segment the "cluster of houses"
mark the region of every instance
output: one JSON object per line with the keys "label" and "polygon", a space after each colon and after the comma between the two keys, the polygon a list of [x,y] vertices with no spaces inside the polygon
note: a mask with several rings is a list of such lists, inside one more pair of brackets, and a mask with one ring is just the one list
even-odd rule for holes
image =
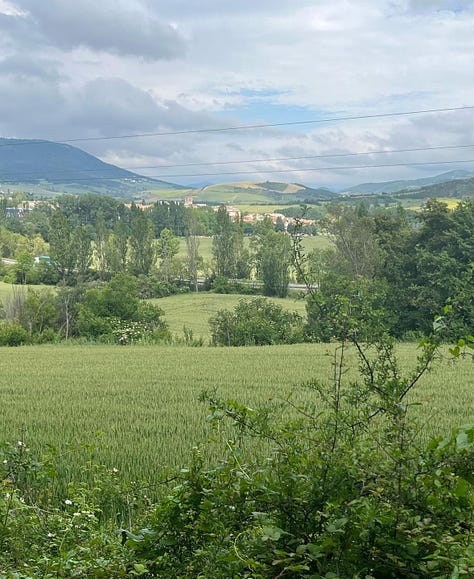
{"label": "cluster of houses", "polygon": [[[280,213],[268,212],[270,213],[246,213],[242,216],[242,211],[232,206],[226,205],[225,208],[230,218],[234,221],[241,220],[245,223],[253,223],[260,222],[267,218],[271,220],[274,224],[281,223],[285,230],[291,225],[295,225],[295,219],[286,216]],[[186,196],[183,204],[187,207],[199,208],[207,206],[206,204],[200,203],[193,203],[192,196]],[[316,221],[309,219],[300,219],[299,222],[304,225],[312,225]],[[216,211],[220,208],[217,206],[213,206],[214,211]]]}

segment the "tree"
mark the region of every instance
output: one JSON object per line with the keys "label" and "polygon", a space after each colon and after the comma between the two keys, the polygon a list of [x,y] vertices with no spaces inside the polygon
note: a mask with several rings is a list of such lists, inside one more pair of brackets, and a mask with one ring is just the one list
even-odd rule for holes
{"label": "tree", "polygon": [[227,212],[226,207],[222,205],[218,208],[216,219],[216,226],[215,233],[213,237],[212,248],[212,252],[216,266],[216,272],[217,276],[229,277],[231,278],[235,276],[235,264],[236,260],[235,251],[235,230],[231,219]]}
{"label": "tree", "polygon": [[88,231],[84,226],[79,226],[74,229],[71,241],[71,246],[76,258],[75,267],[79,276],[84,279],[88,271],[92,261],[92,246]]}
{"label": "tree", "polygon": [[106,268],[113,273],[125,272],[127,267],[127,259],[129,247],[129,238],[127,225],[121,220],[116,223],[113,233],[107,237],[105,252]]}
{"label": "tree", "polygon": [[353,279],[345,275],[332,272],[327,272],[319,278],[318,290],[310,291],[306,299],[307,322],[306,327],[306,336],[309,341],[325,342],[351,340],[356,340],[362,342],[370,340],[380,334],[382,328],[389,328],[390,314],[386,307],[386,297],[388,290],[386,283],[380,280],[371,280],[360,277]]}
{"label": "tree", "polygon": [[142,210],[135,208],[133,211],[133,216],[131,222],[131,226],[129,242],[130,246],[130,254],[129,269],[132,274],[137,275],[148,275],[155,264],[156,256],[154,241],[154,229],[151,221]]}
{"label": "tree", "polygon": [[257,275],[263,282],[264,295],[271,296],[286,297],[288,293],[288,287],[290,279],[290,267],[292,258],[291,251],[291,242],[289,237],[285,234],[275,232],[272,227],[263,225],[254,241]]}
{"label": "tree", "polygon": [[235,271],[235,277],[238,279],[249,279],[251,274],[251,264],[250,253],[245,244],[243,225],[243,221],[239,220],[234,225],[235,233],[234,231]]}
{"label": "tree", "polygon": [[27,251],[23,250],[16,257],[16,261],[15,270],[18,283],[26,284],[29,279],[34,267],[34,259],[32,255]]}
{"label": "tree", "polygon": [[198,268],[202,260],[199,255],[199,249],[200,241],[198,235],[198,226],[199,226],[195,210],[188,211],[187,217],[186,238],[185,236],[187,255],[187,266],[190,280],[196,292],[198,291]]}
{"label": "tree", "polygon": [[256,345],[289,344],[303,341],[303,326],[301,316],[295,312],[289,312],[282,307],[263,297],[259,297],[249,300],[240,300],[233,312],[226,310],[221,310],[209,320],[213,345],[228,346],[245,346]]}
{"label": "tree", "polygon": [[165,282],[170,282],[170,270],[173,257],[176,256],[179,250],[179,241],[168,228],[166,228],[161,231],[160,236],[157,242],[157,256],[161,259],[160,272]]}
{"label": "tree", "polygon": [[337,266],[353,277],[361,276],[368,278],[374,277],[383,260],[383,253],[375,238],[373,220],[367,215],[364,207],[360,206],[358,210],[340,204],[331,206],[326,217],[323,222],[323,227],[335,244],[338,255]]}
{"label": "tree", "polygon": [[70,223],[64,214],[60,210],[56,210],[51,217],[50,222],[49,238],[50,248],[50,256],[53,264],[64,282],[72,275],[75,267],[77,258],[74,244],[73,231]]}
{"label": "tree", "polygon": [[23,327],[28,331],[30,336],[34,334],[40,334],[46,329],[55,330],[58,318],[58,311],[56,307],[56,297],[51,289],[36,290],[30,287],[26,295],[20,314],[20,321]]}
{"label": "tree", "polygon": [[105,276],[107,267],[107,245],[108,235],[105,220],[101,211],[97,216],[95,226],[95,238],[94,251],[98,270],[101,278],[105,280]]}

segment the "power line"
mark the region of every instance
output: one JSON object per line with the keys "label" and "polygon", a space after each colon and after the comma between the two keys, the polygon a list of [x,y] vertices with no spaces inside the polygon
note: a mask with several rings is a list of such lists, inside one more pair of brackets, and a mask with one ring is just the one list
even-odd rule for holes
{"label": "power line", "polygon": [[441,150],[461,149],[474,147],[474,144],[466,145],[438,146],[414,148],[400,149],[382,150],[361,152],[334,154],[313,155],[260,159],[253,159],[230,161],[200,162],[181,164],[155,165],[149,166],[142,166],[128,167],[127,170],[144,169],[154,169],[198,166],[240,164],[268,162],[277,162],[295,160],[303,160],[325,158],[338,158],[380,154],[384,154]]}
{"label": "power line", "polygon": [[[210,166],[231,165],[250,164],[268,162],[280,162],[294,160],[323,159],[330,158],[341,158],[372,155],[426,151],[441,150],[455,150],[460,149],[473,148],[474,144],[467,144],[465,145],[447,145],[426,147],[399,149],[333,154],[314,155],[260,159],[253,159],[229,161],[222,161],[195,163],[161,165],[141,166],[130,167],[126,170],[147,169],[176,168],[198,166]],[[72,173],[88,173],[112,171],[116,170],[115,166],[109,168],[105,167],[94,169],[73,169],[55,170],[53,176],[66,175]],[[16,176],[21,177],[29,175],[38,175],[38,171],[30,171],[19,173],[7,173],[3,176],[0,175],[0,179],[7,179],[11,180]],[[108,178],[112,179],[116,177],[98,177],[104,180]],[[296,171],[305,169],[294,169]],[[269,171],[279,171],[270,169]],[[269,172],[263,170],[261,172]],[[143,177],[148,177],[144,174]]]}
{"label": "power line", "polygon": [[69,139],[61,142],[66,143],[84,141],[92,141],[157,136],[168,136],[185,134],[200,133],[218,132],[267,128],[289,126],[295,126],[309,124],[316,124],[340,121],[368,119],[377,118],[412,115],[428,113],[443,112],[449,112],[470,109],[474,109],[474,105],[469,106],[420,110],[403,112],[383,113],[368,115],[364,115],[341,117],[336,117],[324,119],[318,119],[277,123],[271,123],[248,125],[242,125],[218,128],[199,129],[176,131],[137,134],[107,137],[96,137]]}
{"label": "power line", "polygon": [[339,166],[311,168],[297,169],[268,170],[258,171],[241,171],[217,173],[183,174],[159,175],[152,175],[148,177],[158,179],[185,177],[220,176],[230,175],[249,174],[291,173],[298,173],[326,171],[333,171],[357,169],[378,168],[418,166],[443,165],[451,164],[474,163],[474,159],[468,160],[437,161],[429,162],[416,162],[400,163],[386,164],[368,165],[346,166]]}
{"label": "power line", "polygon": [[0,147],[25,145],[37,143],[37,144],[50,142],[65,143],[82,142],[101,141],[150,137],[170,136],[177,135],[203,133],[210,133],[278,127],[328,123],[333,122],[394,117],[457,111],[474,109],[474,105],[466,105],[466,106],[406,111],[400,111],[389,113],[380,113],[368,115],[359,115],[335,117],[331,117],[323,119],[314,119],[299,121],[292,121],[277,123],[267,123],[247,125],[241,125],[212,128],[188,129],[176,131],[153,132],[100,137],[85,137],[65,139],[37,139],[32,142],[22,142],[6,144],[0,144]]}
{"label": "power line", "polygon": [[[474,159],[465,160],[438,161],[376,164],[357,165],[347,166],[337,166],[297,169],[266,170],[260,171],[241,171],[214,173],[201,173],[162,175],[155,175],[141,176],[139,177],[154,179],[165,179],[183,177],[198,177],[221,176],[248,174],[267,174],[290,173],[298,173],[328,171],[353,170],[377,168],[420,166],[446,165],[453,164],[474,163]],[[86,181],[101,181],[115,179],[112,177],[84,177],[82,178],[71,178],[71,183]],[[0,182],[7,183],[14,183],[19,180],[5,179],[0,178]]]}

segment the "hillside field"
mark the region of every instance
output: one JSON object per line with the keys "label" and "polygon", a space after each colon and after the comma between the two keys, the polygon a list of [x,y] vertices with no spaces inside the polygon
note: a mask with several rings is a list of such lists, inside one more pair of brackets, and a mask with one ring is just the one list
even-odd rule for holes
{"label": "hillside field", "polygon": [[[303,345],[232,348],[153,346],[88,346],[48,345],[1,349],[0,403],[2,410],[0,441],[23,441],[34,451],[53,443],[62,453],[66,478],[77,476],[76,465],[87,456],[86,450],[68,449],[67,444],[91,443],[96,446],[94,456],[109,466],[118,468],[126,478],[154,480],[168,470],[189,462],[191,449],[207,437],[206,406],[198,402],[199,392],[217,389],[218,395],[252,405],[268,404],[270,400],[294,392],[293,402],[309,401],[315,394],[299,385],[312,378],[331,379],[333,345]],[[413,399],[423,404],[412,408],[419,416],[428,436],[445,433],[455,426],[472,421],[474,402],[474,378],[471,361],[461,360],[453,364],[444,364],[424,377]],[[406,344],[398,348],[404,364],[412,362],[417,351],[413,345]],[[206,448],[206,459],[212,457]]]}

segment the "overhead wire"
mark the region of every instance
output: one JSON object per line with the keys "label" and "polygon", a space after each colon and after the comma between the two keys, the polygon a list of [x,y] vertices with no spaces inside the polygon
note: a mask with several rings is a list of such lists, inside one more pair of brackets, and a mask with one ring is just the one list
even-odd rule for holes
{"label": "overhead wire", "polygon": [[201,133],[225,132],[230,131],[248,130],[264,128],[272,128],[313,124],[320,124],[334,122],[358,120],[382,118],[449,112],[474,109],[474,105],[466,105],[464,106],[428,109],[422,109],[407,111],[398,111],[386,113],[379,113],[364,115],[360,115],[344,116],[274,123],[263,123],[222,127],[191,129],[129,134],[109,136],[87,137],[80,137],[64,139],[32,139],[25,142],[21,142],[6,144],[0,142],[0,147],[9,146],[18,146],[36,143],[40,144],[49,142],[62,143],[101,141],[150,137],[168,136]]}
{"label": "overhead wire", "polygon": [[[365,115],[358,115],[335,117],[278,123],[271,123],[213,128],[189,129],[185,130],[97,137],[85,137],[52,141],[44,139],[34,140],[20,140],[7,143],[0,141],[0,147],[37,144],[60,144],[85,141],[100,141],[131,138],[216,132],[237,130],[288,126],[390,117],[469,110],[474,109],[474,104],[465,106],[431,109],[424,109]],[[425,147],[346,153],[311,155],[275,158],[222,161],[145,166],[136,166],[128,168],[129,172],[139,169],[165,169],[183,167],[213,166],[279,162],[316,159],[337,158],[426,151],[473,148],[474,144],[465,145],[444,145]],[[393,163],[287,169],[268,169],[225,172],[165,174],[155,175],[137,175],[142,178],[161,179],[188,177],[211,177],[234,175],[264,174],[351,170],[374,168],[441,165],[452,164],[473,163],[473,160],[458,159],[460,160]],[[20,178],[29,175],[39,175],[35,172],[23,172],[14,179],[14,173],[10,173],[8,178],[1,176],[1,182],[18,182]],[[103,176],[91,177],[80,177],[72,176],[68,178],[73,182],[95,180],[108,180],[116,178]],[[53,174],[48,175],[49,179],[58,180],[60,172],[66,180],[64,173],[73,173],[73,170],[58,170]],[[78,169],[79,174],[107,171],[107,167],[98,169]]]}
{"label": "overhead wire", "polygon": [[[199,173],[179,174],[157,175],[137,175],[136,178],[141,178],[158,179],[162,180],[171,178],[188,177],[208,177],[213,176],[246,175],[253,174],[257,175],[264,174],[297,173],[328,171],[340,171],[379,168],[422,166],[428,166],[453,164],[474,163],[474,159],[458,159],[460,160],[394,163],[339,166],[320,167],[312,168],[284,169],[279,169],[255,171],[238,171],[214,173]],[[105,181],[115,179],[119,177],[72,177],[68,180],[73,183],[87,181]],[[0,177],[0,182],[5,183],[11,183],[22,182],[17,179],[4,179]],[[49,178],[54,184],[55,176]],[[34,180],[42,180],[39,177]],[[56,177],[56,182],[60,182]]]}
{"label": "overhead wire", "polygon": [[[226,161],[220,161],[196,163],[142,166],[126,167],[119,167],[126,170],[133,171],[140,169],[157,169],[176,168],[198,166],[215,166],[278,162],[300,160],[355,157],[358,156],[365,156],[385,154],[394,154],[412,152],[420,152],[438,150],[456,150],[460,149],[473,148],[474,144],[468,144],[464,145],[448,145],[425,147],[357,152],[299,156],[261,159],[253,159]],[[93,169],[81,169],[77,170],[71,169],[57,170],[52,174],[52,178],[63,176],[73,172],[78,173],[83,173],[106,172],[109,167],[105,167]],[[14,177],[33,175],[38,175],[38,170],[18,173],[6,173],[0,177],[4,180],[13,180]],[[260,172],[278,172],[281,170],[276,169],[262,170]],[[293,171],[305,171],[304,167]],[[116,170],[116,166],[112,166],[109,170]],[[141,177],[152,177],[149,175],[138,175]],[[103,179],[113,178],[115,177],[97,177]],[[237,174],[235,172],[222,174]],[[465,162],[460,160],[455,162]],[[260,171],[253,171],[252,172],[257,173]]]}

